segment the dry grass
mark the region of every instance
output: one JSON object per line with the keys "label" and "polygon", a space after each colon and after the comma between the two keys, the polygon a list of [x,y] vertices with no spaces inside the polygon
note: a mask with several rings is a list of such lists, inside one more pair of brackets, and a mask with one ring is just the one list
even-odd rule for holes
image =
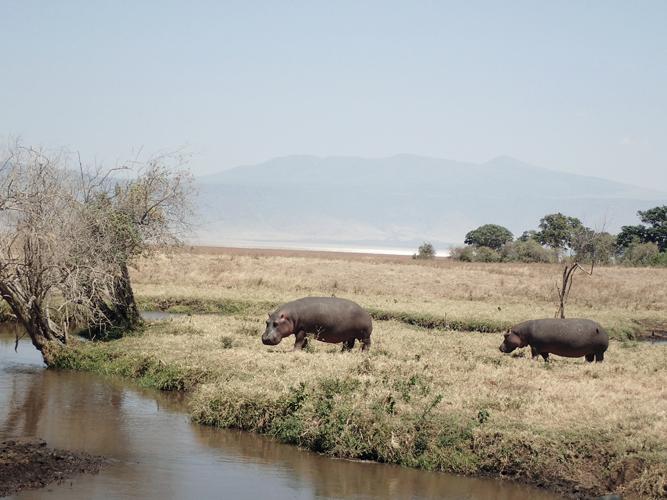
{"label": "dry grass", "polygon": [[102,344],[85,343],[72,359],[61,361],[61,365],[143,378],[147,385],[192,391],[191,410],[196,421],[268,433],[280,439],[337,456],[372,459],[434,469],[468,473],[500,473],[572,492],[574,488],[589,495],[615,492],[657,497],[667,491],[667,347],[641,343],[612,342],[604,364],[587,364],[581,359],[556,358],[549,364],[529,360],[526,353],[510,356],[499,353],[500,335],[414,329],[395,322],[376,322],[371,354],[341,353],[339,346],[315,342],[307,352],[292,352],[289,340],[274,348],[261,345],[262,318],[197,315],[152,324],[142,335]]}
{"label": "dry grass", "polygon": [[[350,298],[365,306],[390,311],[425,313],[459,319],[475,319],[505,322],[516,322],[531,318],[552,317],[556,309],[555,283],[563,271],[559,265],[464,263],[446,260],[424,263],[404,259],[390,260],[384,257],[296,257],[207,253],[203,254],[176,253],[160,255],[140,262],[133,276],[138,295],[146,297],[181,297],[207,299],[236,299],[279,303],[307,295],[333,295]],[[667,292],[667,269],[602,267],[596,269],[592,277],[581,274],[576,277],[566,312],[569,317],[587,317],[598,321],[613,332],[640,332],[652,328],[666,328]]]}
{"label": "dry grass", "polygon": [[[228,311],[228,315],[194,315],[151,324],[143,334],[105,343],[86,343],[61,354],[60,366],[132,376],[155,388],[190,390],[192,416],[199,422],[267,433],[281,440],[336,456],[371,459],[418,467],[467,473],[499,473],[571,493],[596,495],[615,491],[629,496],[658,497],[667,494],[667,346],[612,341],[603,364],[587,364],[581,359],[556,358],[549,364],[531,362],[525,353],[508,356],[498,352],[501,335],[422,329],[391,321],[375,321],[371,354],[341,353],[339,347],[315,342],[307,352],[291,352],[291,339],[276,347],[264,347],[259,340],[265,312],[255,307]],[[553,284],[561,269],[557,266],[498,264],[467,264],[445,261],[424,264],[390,259],[221,254],[210,253],[161,255],[141,263],[134,275],[137,291],[143,297],[180,297],[202,301],[233,299],[253,304],[278,303],[307,294],[348,296],[364,305],[390,310],[513,321],[554,314]],[[600,268],[592,278],[577,276],[568,315],[587,316],[617,327],[644,321],[662,325],[667,304],[667,269]]]}

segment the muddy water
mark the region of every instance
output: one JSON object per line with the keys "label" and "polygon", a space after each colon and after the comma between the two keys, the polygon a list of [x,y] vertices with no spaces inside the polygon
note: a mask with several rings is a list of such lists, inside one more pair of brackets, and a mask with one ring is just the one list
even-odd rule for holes
{"label": "muddy water", "polygon": [[262,498],[287,499],[342,498],[358,499],[415,498],[478,499],[544,499],[556,497],[543,491],[497,480],[467,478],[378,464],[334,460],[250,434],[195,425],[189,422],[183,401],[177,396],[142,389],[120,380],[82,373],[45,370],[35,349],[25,340],[21,341],[15,354],[13,334],[0,324],[0,440],[18,436],[35,436],[43,438],[53,447],[82,451],[111,458],[111,464],[96,476],[82,475],[64,483],[39,490],[21,492],[12,498],[31,499],[104,499],[113,498],[178,499],[193,498],[258,499]]}

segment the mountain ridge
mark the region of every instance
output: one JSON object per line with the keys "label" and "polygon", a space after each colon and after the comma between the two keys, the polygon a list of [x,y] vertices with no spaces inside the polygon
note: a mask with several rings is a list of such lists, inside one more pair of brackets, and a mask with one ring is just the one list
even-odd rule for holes
{"label": "mountain ridge", "polygon": [[536,227],[542,215],[558,211],[578,217],[591,227],[602,226],[617,231],[621,225],[637,223],[636,211],[666,202],[667,194],[602,178],[568,173],[537,167],[505,155],[493,158],[480,164],[406,154],[380,158],[362,158],[351,156],[332,156],[294,155],[275,158],[253,165],[245,165],[197,178],[201,193],[200,208],[205,220],[202,233],[208,242],[238,240],[313,241],[344,241],[411,242],[428,239],[445,242],[462,241],[466,232],[483,223],[496,223],[506,226],[516,234]]}

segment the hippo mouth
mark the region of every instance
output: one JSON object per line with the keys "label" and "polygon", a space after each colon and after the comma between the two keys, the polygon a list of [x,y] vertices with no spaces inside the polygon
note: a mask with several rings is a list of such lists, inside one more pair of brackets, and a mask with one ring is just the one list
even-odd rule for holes
{"label": "hippo mouth", "polygon": [[262,339],[262,343],[265,345],[275,345],[279,344],[282,339],[277,339],[263,336]]}

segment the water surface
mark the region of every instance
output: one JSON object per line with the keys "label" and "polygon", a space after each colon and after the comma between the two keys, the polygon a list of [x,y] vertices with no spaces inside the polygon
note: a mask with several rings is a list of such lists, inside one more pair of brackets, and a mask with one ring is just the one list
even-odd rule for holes
{"label": "water surface", "polygon": [[499,480],[470,478],[415,470],[388,465],[332,459],[251,434],[196,425],[189,421],[182,396],[141,389],[126,381],[85,373],[45,370],[40,355],[25,338],[14,353],[13,326],[0,324],[0,441],[12,437],[41,437],[53,447],[87,452],[108,457],[112,462],[97,475],[81,475],[63,483],[42,489],[22,492],[10,498],[31,499],[100,499],[123,498],[162,499],[316,499],[325,498],[348,499],[423,499],[432,498],[455,499],[550,499],[558,497],[544,491]]}

